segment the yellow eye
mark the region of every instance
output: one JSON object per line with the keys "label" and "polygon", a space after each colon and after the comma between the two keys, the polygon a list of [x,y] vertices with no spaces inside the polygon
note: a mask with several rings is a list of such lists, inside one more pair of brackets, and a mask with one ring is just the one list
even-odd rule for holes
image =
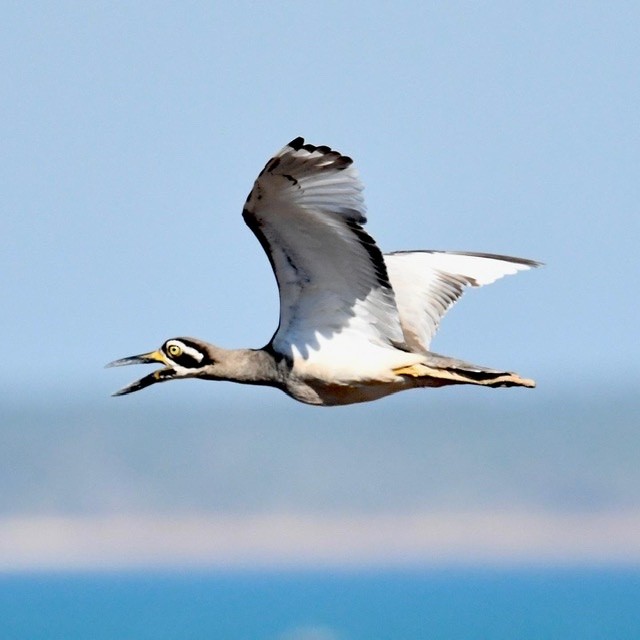
{"label": "yellow eye", "polygon": [[168,354],[173,357],[177,357],[181,355],[182,351],[181,347],[176,344],[172,344],[168,345],[167,350]]}

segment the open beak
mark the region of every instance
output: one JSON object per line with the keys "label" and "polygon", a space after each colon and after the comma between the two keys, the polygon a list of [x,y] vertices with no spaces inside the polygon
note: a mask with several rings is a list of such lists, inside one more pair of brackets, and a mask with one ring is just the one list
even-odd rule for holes
{"label": "open beak", "polygon": [[[138,391],[158,382],[169,380],[176,375],[176,371],[169,367],[158,370],[132,383],[113,393],[112,397],[126,395],[133,392]],[[113,367],[130,365],[135,364],[154,364],[156,363],[167,364],[164,354],[159,349],[154,352],[132,356],[116,360],[106,365],[106,367]]]}

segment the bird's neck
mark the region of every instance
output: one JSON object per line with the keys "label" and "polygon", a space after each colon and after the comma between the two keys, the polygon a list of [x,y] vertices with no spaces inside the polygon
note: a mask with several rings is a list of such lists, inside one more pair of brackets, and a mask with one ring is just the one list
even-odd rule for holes
{"label": "bird's neck", "polygon": [[274,356],[270,351],[261,349],[238,349],[226,350],[219,349],[222,353],[216,366],[217,372],[220,378],[227,379],[242,383],[268,385],[281,387],[286,377],[286,364]]}

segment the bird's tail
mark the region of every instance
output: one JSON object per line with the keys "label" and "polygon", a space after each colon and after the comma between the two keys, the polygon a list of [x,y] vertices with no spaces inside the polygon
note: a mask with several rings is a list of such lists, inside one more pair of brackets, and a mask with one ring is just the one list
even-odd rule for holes
{"label": "bird's tail", "polygon": [[459,384],[468,384],[491,387],[510,387],[515,386],[533,388],[537,385],[534,380],[523,378],[516,373],[495,370],[471,364],[451,358],[430,354],[428,361],[394,369],[395,374],[409,377],[415,380],[415,387],[438,387]]}

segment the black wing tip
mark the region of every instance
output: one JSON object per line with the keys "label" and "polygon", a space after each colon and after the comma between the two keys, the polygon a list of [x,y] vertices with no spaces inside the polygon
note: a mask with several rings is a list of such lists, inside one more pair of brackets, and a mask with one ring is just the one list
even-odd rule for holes
{"label": "black wing tip", "polygon": [[305,150],[311,153],[318,151],[324,153],[328,153],[332,151],[331,148],[325,145],[319,146],[314,145],[309,143],[305,143],[305,139],[301,136],[298,136],[286,145],[295,151]]}
{"label": "black wing tip", "polygon": [[449,250],[396,250],[396,251],[387,252],[392,255],[399,254],[416,253],[445,254],[466,256],[491,259],[520,264],[533,268],[546,266],[544,262],[534,260],[530,259],[506,255],[481,252],[453,251]]}
{"label": "black wing tip", "polygon": [[519,264],[533,268],[545,266],[545,263],[535,260],[508,255],[479,252],[469,252],[447,251],[446,253],[461,255],[467,255],[475,257],[486,258]]}
{"label": "black wing tip", "polygon": [[298,136],[286,145],[297,151],[301,149],[305,146],[305,142],[303,137],[299,136]]}
{"label": "black wing tip", "polygon": [[302,136],[298,136],[286,145],[293,150],[296,151],[304,150],[310,153],[319,152],[324,155],[330,154],[336,156],[335,161],[334,168],[339,169],[344,169],[353,164],[353,160],[351,157],[344,155],[328,146],[329,145],[321,145],[317,146],[306,142]]}

